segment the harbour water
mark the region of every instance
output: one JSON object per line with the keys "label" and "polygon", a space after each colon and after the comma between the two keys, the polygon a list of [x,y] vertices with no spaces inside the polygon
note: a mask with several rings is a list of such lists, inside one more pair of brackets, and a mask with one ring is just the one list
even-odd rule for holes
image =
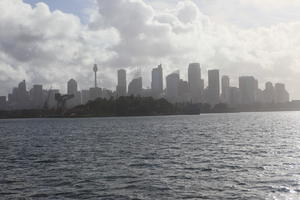
{"label": "harbour water", "polygon": [[103,199],[107,200],[150,199],[300,199],[300,112],[276,112],[272,113],[251,113],[217,114],[194,116],[170,116],[148,117],[110,118],[65,119],[30,119],[0,120],[0,199]]}

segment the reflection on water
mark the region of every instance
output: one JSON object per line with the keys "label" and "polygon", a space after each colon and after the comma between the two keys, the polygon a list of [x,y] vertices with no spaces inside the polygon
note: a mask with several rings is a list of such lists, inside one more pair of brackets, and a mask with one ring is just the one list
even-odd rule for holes
{"label": "reflection on water", "polygon": [[283,112],[281,113],[261,113],[223,114],[191,116],[142,117],[130,118],[54,119],[0,120],[0,199],[150,199],[300,199],[300,112]]}

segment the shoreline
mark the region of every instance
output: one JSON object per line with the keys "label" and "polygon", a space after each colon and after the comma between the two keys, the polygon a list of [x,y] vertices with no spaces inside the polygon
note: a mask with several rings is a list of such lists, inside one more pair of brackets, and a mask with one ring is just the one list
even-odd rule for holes
{"label": "shoreline", "polygon": [[149,117],[170,116],[195,116],[205,114],[207,115],[212,114],[225,114],[246,113],[266,113],[287,112],[300,112],[300,109],[294,110],[247,110],[249,111],[243,110],[245,111],[239,110],[241,111],[234,110],[230,111],[202,112],[198,114],[191,114],[187,113],[177,114],[163,114],[143,115],[91,115],[71,115],[65,116],[61,115],[35,116],[14,116],[4,117],[0,116],[0,120],[21,119],[70,119],[75,118],[73,119],[78,119],[83,118],[81,119],[88,118],[113,118],[118,117],[122,118],[139,117]]}

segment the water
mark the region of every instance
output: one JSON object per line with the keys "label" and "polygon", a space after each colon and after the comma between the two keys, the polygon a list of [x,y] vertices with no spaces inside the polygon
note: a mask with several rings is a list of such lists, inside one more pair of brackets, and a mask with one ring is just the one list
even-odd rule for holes
{"label": "water", "polygon": [[300,199],[300,112],[282,112],[275,113],[212,114],[214,115],[149,117],[114,118],[70,119],[44,119],[0,120],[0,199],[122,199],[260,199]]}

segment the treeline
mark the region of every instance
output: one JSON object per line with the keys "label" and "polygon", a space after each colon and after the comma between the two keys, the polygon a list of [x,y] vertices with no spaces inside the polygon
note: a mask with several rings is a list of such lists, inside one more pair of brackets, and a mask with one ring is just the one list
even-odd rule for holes
{"label": "treeline", "polygon": [[100,98],[94,101],[90,101],[85,105],[78,106],[72,109],[68,110],[65,114],[67,116],[141,116],[164,115],[187,115],[204,113],[221,112],[228,112],[229,110],[225,104],[219,104],[212,108],[209,104],[203,104],[181,103],[173,104],[162,98],[160,99],[155,99],[151,97],[143,97],[128,96],[115,99],[114,98],[108,99],[104,99]]}
{"label": "treeline", "polygon": [[81,116],[142,116],[159,115],[163,115],[184,114],[181,112],[185,109],[180,109],[176,106],[170,103],[164,99],[154,99],[151,97],[140,97],[129,96],[125,97],[121,97],[117,99],[104,99],[100,98],[89,102],[85,105],[78,106],[66,112],[66,115]]}
{"label": "treeline", "polygon": [[240,112],[252,112],[259,111],[257,112],[272,111],[285,111],[300,110],[300,101],[291,102],[283,104],[269,104],[265,105],[261,104],[257,104],[245,106],[240,106],[236,108],[228,108],[226,104],[218,104],[213,107],[209,104],[203,104],[181,103],[173,104],[164,99],[154,99],[151,97],[140,97],[128,96],[126,97],[121,97],[117,99],[112,98],[110,99],[104,99],[100,98],[93,101],[90,101],[85,105],[78,106],[71,109],[60,112],[55,109],[47,110],[22,110],[4,111],[0,111],[0,118],[38,118],[61,117],[98,117],[121,116],[144,116],[167,115],[197,115],[201,113],[217,113]]}
{"label": "treeline", "polygon": [[231,112],[230,111],[225,104],[219,104],[212,108],[209,104],[203,104],[181,103],[173,104],[162,98],[160,99],[155,99],[151,97],[143,97],[127,96],[115,99],[113,98],[109,99],[105,99],[99,98],[93,101],[89,101],[86,105],[81,105],[65,111],[61,112],[54,109],[48,110],[27,110],[5,111],[0,111],[0,118],[34,118],[57,117],[98,117],[121,116],[144,116],[167,115],[197,115],[201,113]]}

